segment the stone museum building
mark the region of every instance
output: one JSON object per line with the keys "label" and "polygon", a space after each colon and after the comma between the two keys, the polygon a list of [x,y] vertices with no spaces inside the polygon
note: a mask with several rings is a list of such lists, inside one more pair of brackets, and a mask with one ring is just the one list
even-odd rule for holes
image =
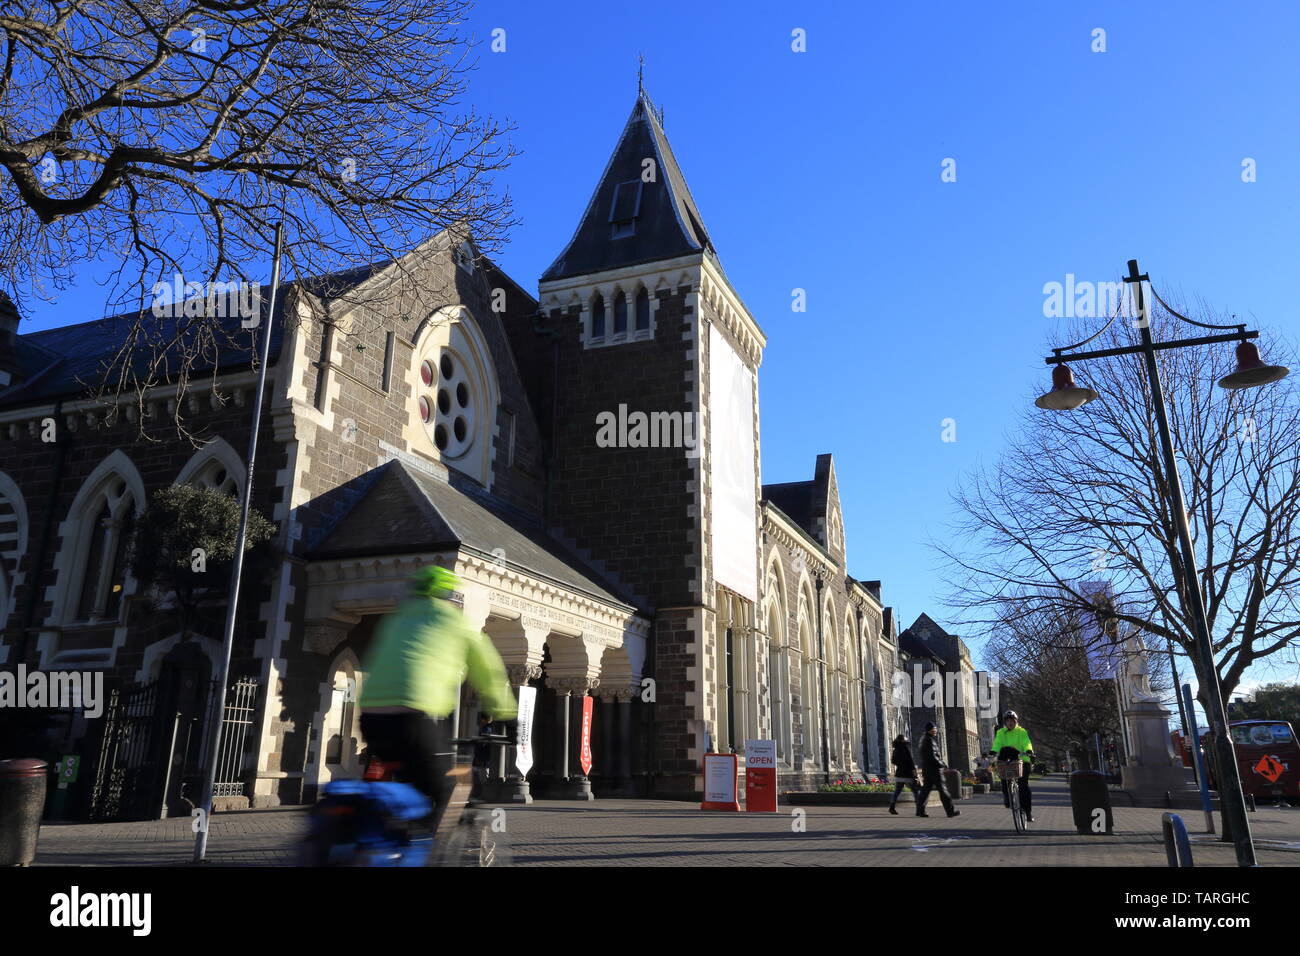
{"label": "stone museum building", "polygon": [[[533,769],[521,779],[509,751],[496,764],[503,799],[645,795],[699,799],[704,753],[743,751],[747,739],[775,740],[781,790],[887,769],[888,738],[911,720],[887,692],[904,656],[879,583],[850,577],[835,465],[829,453],[786,471],[806,480],[762,484],[758,378],[767,338],[728,277],[649,98],[640,94],[573,232],[535,284],[510,278],[467,238],[443,231],[401,259],[330,277],[330,287],[295,283],[282,288],[275,312],[250,331],[229,319],[232,341],[178,398],[199,444],[176,436],[174,384],[114,400],[90,397],[85,384],[122,345],[127,316],[20,335],[14,303],[0,299],[0,668],[103,673],[108,699],[101,717],[71,707],[44,714],[45,756],[82,758],[66,812],[99,820],[185,812],[213,759],[224,805],[272,806],[310,801],[328,780],[359,774],[364,745],[355,701],[375,623],[404,597],[408,576],[423,564],[440,563],[460,576],[463,613],[494,642],[515,685],[537,688]],[[158,488],[189,483],[236,495],[242,491],[261,333],[269,328],[271,353],[251,504],[276,526],[269,568],[243,582],[225,713],[214,714],[225,598],[211,602],[195,627],[182,630],[173,605],[132,578],[131,531]],[[590,774],[578,765],[584,698],[593,698]],[[462,734],[476,727],[477,707],[468,689],[455,719]],[[224,721],[219,753],[206,753],[206,727]]]}

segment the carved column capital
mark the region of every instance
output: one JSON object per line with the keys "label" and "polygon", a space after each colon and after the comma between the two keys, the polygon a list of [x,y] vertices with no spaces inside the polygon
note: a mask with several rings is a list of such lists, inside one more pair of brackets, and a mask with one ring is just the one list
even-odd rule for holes
{"label": "carved column capital", "polygon": [[564,676],[555,677],[547,676],[547,686],[558,692],[583,695],[599,686],[599,678]]}
{"label": "carved column capital", "polygon": [[523,686],[532,680],[540,678],[543,672],[542,666],[534,664],[516,664],[507,666],[508,677],[512,686]]}

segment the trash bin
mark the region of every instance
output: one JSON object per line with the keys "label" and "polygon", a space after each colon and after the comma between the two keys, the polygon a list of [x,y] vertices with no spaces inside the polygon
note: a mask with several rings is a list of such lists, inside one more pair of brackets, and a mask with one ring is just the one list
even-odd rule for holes
{"label": "trash bin", "polygon": [[962,799],[962,781],[961,774],[958,770],[952,769],[944,769],[943,776],[945,786],[949,794],[954,801]]}
{"label": "trash bin", "polygon": [[48,776],[48,765],[45,761],[33,758],[0,760],[0,866],[27,866],[35,859],[38,834],[45,801]]}
{"label": "trash bin", "polygon": [[1080,770],[1070,774],[1070,793],[1074,824],[1079,834],[1090,835],[1113,834],[1113,814],[1110,801],[1106,775],[1098,771]]}

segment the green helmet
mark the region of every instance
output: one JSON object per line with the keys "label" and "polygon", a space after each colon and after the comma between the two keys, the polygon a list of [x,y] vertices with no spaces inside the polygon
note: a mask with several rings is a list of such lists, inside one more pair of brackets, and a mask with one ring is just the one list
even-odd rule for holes
{"label": "green helmet", "polygon": [[431,565],[422,568],[413,575],[410,580],[412,591],[416,594],[428,597],[445,598],[451,592],[457,589],[460,583],[458,578],[450,571],[440,566]]}

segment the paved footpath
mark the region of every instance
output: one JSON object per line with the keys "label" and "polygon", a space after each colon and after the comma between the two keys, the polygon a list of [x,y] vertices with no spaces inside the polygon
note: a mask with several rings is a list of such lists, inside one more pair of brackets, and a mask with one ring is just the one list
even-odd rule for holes
{"label": "paved footpath", "polygon": [[[981,795],[958,803],[962,815],[948,820],[932,796],[928,819],[918,819],[910,809],[892,817],[884,807],[830,807],[784,808],[776,814],[706,812],[684,802],[657,800],[538,801],[532,805],[506,808],[506,824],[517,865],[561,866],[1166,866],[1158,809],[1115,808],[1116,833],[1109,836],[1079,836],[1074,829],[1064,777],[1034,780],[1036,822],[1024,836],[1015,834],[1000,795]],[[115,866],[164,866],[188,864],[194,840],[186,817],[159,821],[106,824],[46,824],[41,831],[36,865]],[[308,817],[302,807],[227,812],[213,817],[208,856],[214,865],[291,866]],[[1261,865],[1300,865],[1300,809],[1261,808],[1250,816]],[[1232,866],[1236,862],[1230,846],[1203,836],[1204,816],[1201,811],[1184,811],[1197,866]]]}

